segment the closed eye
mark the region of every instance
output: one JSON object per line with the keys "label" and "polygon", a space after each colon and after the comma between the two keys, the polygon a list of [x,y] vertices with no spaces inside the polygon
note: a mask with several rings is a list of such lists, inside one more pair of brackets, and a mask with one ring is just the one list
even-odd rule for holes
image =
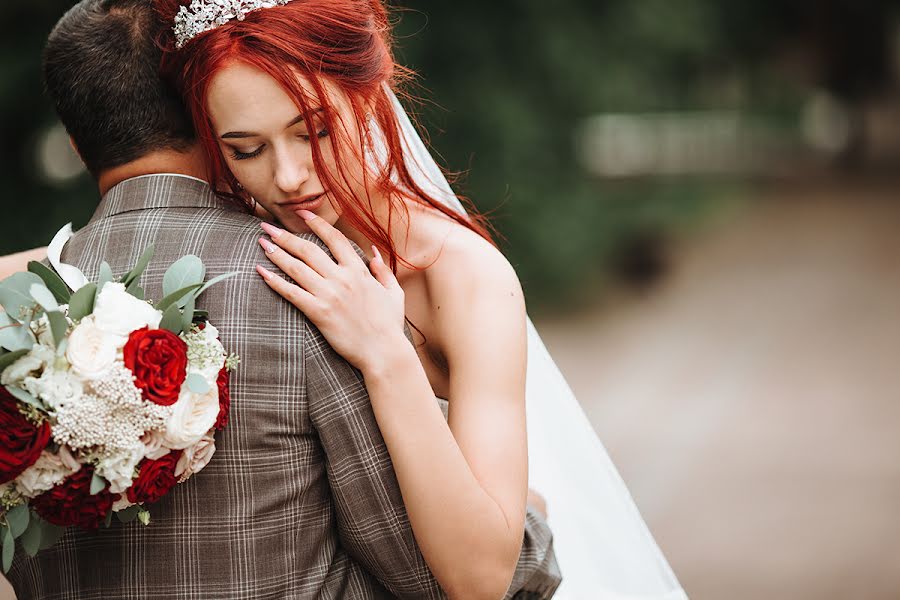
{"label": "closed eye", "polygon": [[236,148],[232,148],[231,151],[232,158],[235,160],[245,160],[249,159],[254,158],[260,155],[266,145],[261,145],[256,149],[248,153],[241,152]]}

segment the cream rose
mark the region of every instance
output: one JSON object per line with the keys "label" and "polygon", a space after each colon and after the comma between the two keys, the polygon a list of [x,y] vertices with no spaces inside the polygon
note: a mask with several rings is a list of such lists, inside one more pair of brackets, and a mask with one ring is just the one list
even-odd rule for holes
{"label": "cream rose", "polygon": [[75,372],[82,377],[89,380],[99,378],[106,374],[116,361],[119,348],[119,343],[116,337],[98,326],[95,321],[94,317],[87,317],[76,327],[70,335],[66,352],[66,358]]}
{"label": "cream rose", "polygon": [[202,437],[200,441],[184,450],[176,465],[175,472],[175,476],[183,481],[190,477],[194,474],[199,472],[208,464],[216,450],[214,438],[209,432]]}
{"label": "cream rose", "polygon": [[186,387],[182,389],[179,399],[173,406],[173,413],[167,424],[164,445],[172,449],[185,449],[199,442],[204,435],[214,426],[219,410],[218,390],[217,386],[212,386],[205,394],[196,394],[189,391]]}
{"label": "cream rose", "polygon": [[122,346],[131,332],[148,326],[152,329],[158,328],[162,314],[146,302],[142,301],[127,293],[123,283],[107,283],[97,297],[93,315],[98,328],[112,335],[122,338],[121,342]]}
{"label": "cream rose", "polygon": [[[52,488],[67,477],[80,469],[80,465],[76,461],[73,469],[71,462],[58,455],[44,450],[37,461],[29,468],[19,475],[15,482],[16,486],[20,492],[28,498],[32,498]],[[68,452],[64,445],[60,451]]]}
{"label": "cream rose", "polygon": [[169,453],[171,449],[165,446],[166,440],[165,433],[155,430],[146,432],[142,437],[141,440],[145,447],[145,457],[150,460],[156,460]]}

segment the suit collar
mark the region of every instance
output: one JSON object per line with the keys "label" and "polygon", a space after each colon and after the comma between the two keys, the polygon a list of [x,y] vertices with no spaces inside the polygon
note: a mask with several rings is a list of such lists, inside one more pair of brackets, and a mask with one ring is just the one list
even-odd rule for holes
{"label": "suit collar", "polygon": [[96,220],[131,211],[159,208],[218,208],[235,209],[234,205],[217,197],[206,182],[196,178],[178,174],[162,173],[130,178],[115,185],[104,195],[94,215]]}

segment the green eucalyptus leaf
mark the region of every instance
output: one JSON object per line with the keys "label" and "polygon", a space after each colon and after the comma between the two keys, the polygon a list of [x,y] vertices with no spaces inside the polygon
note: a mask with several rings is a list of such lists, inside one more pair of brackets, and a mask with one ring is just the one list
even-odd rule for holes
{"label": "green eucalyptus leaf", "polygon": [[140,279],[134,279],[128,286],[125,291],[130,294],[136,298],[140,300],[145,300],[145,291],[139,284]]}
{"label": "green eucalyptus leaf", "polygon": [[154,255],[155,247],[152,245],[145,250],[132,270],[122,277],[121,282],[128,288],[135,282],[139,281],[143,273]]}
{"label": "green eucalyptus leaf", "polygon": [[181,311],[177,305],[178,304],[171,304],[164,312],[158,328],[168,330],[177,335],[181,333],[183,319]]}
{"label": "green eucalyptus leaf", "polygon": [[105,489],[108,483],[99,475],[95,472],[93,475],[91,483],[90,492],[91,495],[95,495]]}
{"label": "green eucalyptus leaf", "polygon": [[39,284],[33,284],[30,289],[30,296],[46,311],[54,311],[59,310],[59,305],[51,291],[42,282]]}
{"label": "green eucalyptus leaf", "polygon": [[218,276],[205,283],[200,289],[195,296],[199,296],[208,289],[214,285],[220,282],[235,276],[239,274],[238,272],[230,272]]}
{"label": "green eucalyptus leaf", "polygon": [[29,327],[19,323],[9,318],[6,313],[0,312],[0,347],[4,348],[11,351],[22,350],[30,350],[36,342],[35,338]]}
{"label": "green eucalyptus leaf", "polygon": [[28,506],[24,504],[20,504],[9,511],[6,515],[6,520],[11,534],[13,538],[17,538],[22,535],[28,526],[30,514]]}
{"label": "green eucalyptus leaf", "polygon": [[9,393],[17,399],[24,403],[34,407],[40,410],[46,410],[46,406],[41,401],[25,390],[14,386],[4,386]]}
{"label": "green eucalyptus leaf", "polygon": [[195,309],[196,295],[191,295],[182,312],[182,324],[181,328],[182,332],[186,333],[190,332],[193,322],[193,316]]}
{"label": "green eucalyptus leaf", "polygon": [[68,331],[68,322],[62,313],[54,311],[55,312],[47,312],[47,316],[49,321],[55,345],[58,347],[60,343],[64,340]]}
{"label": "green eucalyptus leaf", "polygon": [[[44,550],[53,546],[65,532],[66,528],[41,520],[41,537],[39,550]],[[38,519],[40,518],[34,515],[33,519]]]}
{"label": "green eucalyptus leaf", "polygon": [[118,519],[123,523],[130,523],[136,518],[138,513],[141,509],[141,505],[133,505],[115,513]]}
{"label": "green eucalyptus leaf", "polygon": [[68,304],[71,294],[71,290],[62,278],[53,270],[42,263],[35,261],[28,262],[28,271],[33,273],[39,276],[47,287],[53,294],[58,303],[63,304]]}
{"label": "green eucalyptus leaf", "polygon": [[155,305],[155,309],[165,312],[171,305],[177,305],[179,309],[186,305],[187,301],[186,297],[194,292],[202,286],[201,282],[180,289],[164,297],[159,303]]}
{"label": "green eucalyptus leaf", "polygon": [[57,349],[56,351],[57,357],[62,357],[65,355],[69,342],[69,338],[63,338],[57,345]]}
{"label": "green eucalyptus leaf", "polygon": [[4,573],[8,573],[13,561],[15,549],[15,545],[14,538],[11,534],[9,527],[2,527],[2,565]]}
{"label": "green eucalyptus leaf", "polygon": [[30,351],[22,349],[24,350],[19,350],[2,354],[0,354],[0,375],[8,367],[18,360],[20,358],[26,355]]}
{"label": "green eucalyptus leaf", "polygon": [[113,512],[111,509],[107,514],[104,521],[104,526],[105,528],[109,528],[112,524]]}
{"label": "green eucalyptus leaf", "polygon": [[188,375],[185,382],[189,390],[196,394],[204,394],[210,391],[209,383],[200,375],[196,373],[193,373]]}
{"label": "green eucalyptus leaf", "polygon": [[73,294],[70,299],[69,306],[68,315],[73,321],[77,321],[89,315],[93,312],[98,286],[94,283],[88,283]]}
{"label": "green eucalyptus leaf", "polygon": [[0,282],[0,303],[12,319],[20,320],[24,312],[33,308],[36,303],[31,294],[31,286],[37,284],[43,286],[43,282],[38,275],[28,272],[18,272]]}
{"label": "green eucalyptus leaf", "polygon": [[192,255],[186,255],[171,265],[171,266],[166,272],[163,279],[163,293],[165,297],[181,289],[196,284],[202,284],[205,276],[205,267],[199,257]]}
{"label": "green eucalyptus leaf", "polygon": [[22,546],[27,555],[32,557],[35,556],[40,549],[43,526],[41,520],[32,515],[27,528],[20,538]]}
{"label": "green eucalyptus leaf", "polygon": [[114,278],[111,267],[108,263],[104,261],[100,267],[98,283],[96,292],[98,296],[106,284],[112,282]]}

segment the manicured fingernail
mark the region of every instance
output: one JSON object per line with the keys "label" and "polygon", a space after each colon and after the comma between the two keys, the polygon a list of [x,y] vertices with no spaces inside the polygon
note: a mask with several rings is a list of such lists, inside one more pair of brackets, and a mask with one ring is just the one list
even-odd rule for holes
{"label": "manicured fingernail", "polygon": [[298,213],[304,220],[308,221],[316,218],[315,214],[307,210],[302,210],[298,211]]}
{"label": "manicured fingernail", "polygon": [[274,239],[277,238],[285,232],[283,230],[268,223],[262,221],[261,226],[264,231]]}
{"label": "manicured fingernail", "polygon": [[258,265],[256,267],[257,271],[264,279],[268,280],[274,277],[274,274],[263,267]]}
{"label": "manicured fingernail", "polygon": [[278,249],[273,243],[268,240],[264,238],[259,238],[259,242],[267,254],[272,254]]}
{"label": "manicured fingernail", "polygon": [[374,253],[375,258],[381,262],[383,262],[382,256],[381,255],[378,249],[375,245],[372,245],[373,255]]}

